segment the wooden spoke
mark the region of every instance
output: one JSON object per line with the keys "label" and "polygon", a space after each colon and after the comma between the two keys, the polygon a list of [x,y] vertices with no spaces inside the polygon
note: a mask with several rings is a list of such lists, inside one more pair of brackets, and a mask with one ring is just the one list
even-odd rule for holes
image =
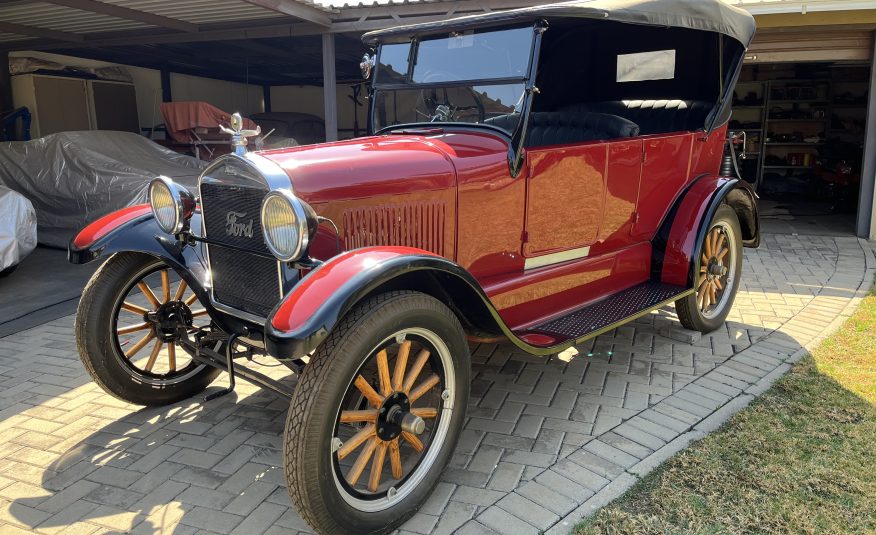
{"label": "wooden spoke", "polygon": [[378,439],[377,437],[371,437],[365,445],[349,472],[346,479],[351,486],[355,486],[362,474],[376,448]]}
{"label": "wooden spoke", "polygon": [[197,310],[193,310],[192,312],[192,316],[194,317],[198,317],[207,315],[208,313],[206,309],[199,309]]}
{"label": "wooden spoke", "polygon": [[144,371],[151,372],[153,368],[161,349],[162,349],[163,345],[160,339],[157,339],[156,342],[144,367]]}
{"label": "wooden spoke", "polygon": [[195,302],[199,299],[198,298],[197,295],[193,293],[189,298],[185,300],[185,305],[190,306]]}
{"label": "wooden spoke", "polygon": [[389,395],[392,391],[392,387],[391,382],[387,354],[385,350],[381,350],[376,357],[381,394],[385,397]]}
{"label": "wooden spoke", "polygon": [[341,411],[340,420],[341,423],[363,422],[372,422],[376,420],[378,414],[377,410],[350,410],[346,411]]}
{"label": "wooden spoke", "polygon": [[169,271],[165,269],[161,273],[162,289],[163,303],[167,303],[170,299],[171,290],[169,276]]}
{"label": "wooden spoke", "polygon": [[714,285],[710,285],[709,288],[710,304],[713,305],[717,304],[717,299],[716,290]]}
{"label": "wooden spoke", "polygon": [[175,345],[172,343],[168,343],[168,358],[169,372],[176,372],[176,356]]}
{"label": "wooden spoke", "polygon": [[375,493],[379,487],[383,468],[385,461],[387,451],[388,443],[382,441],[377,446],[370,472],[370,476],[368,486],[368,490]]}
{"label": "wooden spoke", "polygon": [[718,239],[714,250],[716,255],[723,247],[724,243],[726,239],[726,235],[722,232],[720,232],[718,236]]}
{"label": "wooden spoke", "polygon": [[173,298],[174,301],[180,301],[182,298],[187,288],[186,282],[182,278],[175,294]]}
{"label": "wooden spoke", "polygon": [[409,443],[418,453],[423,451],[425,447],[418,437],[415,435],[406,431],[401,432],[401,437]]}
{"label": "wooden spoke", "polygon": [[152,324],[145,322],[117,329],[117,335],[123,335],[151,328]]}
{"label": "wooden spoke", "polygon": [[411,346],[411,341],[406,340],[400,345],[397,357],[395,367],[392,384],[393,390],[401,390],[403,385],[404,373],[406,370],[408,358]]}
{"label": "wooden spoke", "polygon": [[724,248],[716,257],[718,261],[723,263],[724,258],[730,250],[729,248]]}
{"label": "wooden spoke", "polygon": [[369,424],[363,428],[340,447],[337,452],[338,460],[342,460],[367,440],[375,435],[375,424]]}
{"label": "wooden spoke", "polygon": [[715,279],[714,283],[716,287],[717,290],[723,290],[723,286],[720,280],[721,279]]}
{"label": "wooden spoke", "polygon": [[709,259],[706,255],[707,254],[703,253],[701,259],[701,263],[707,265],[708,265]]}
{"label": "wooden spoke", "polygon": [[155,338],[155,333],[151,331],[149,333],[136,343],[124,353],[126,358],[129,359],[131,358],[153,339]]}
{"label": "wooden spoke", "polygon": [[153,307],[157,309],[160,305],[160,303],[155,295],[146,283],[145,281],[141,281],[137,284],[143,294]]}
{"label": "wooden spoke", "polygon": [[708,284],[705,280],[700,286],[697,295],[697,303],[699,303],[702,310],[704,310],[708,306],[705,302],[705,295],[708,289]]}
{"label": "wooden spoke", "polygon": [[434,387],[440,383],[440,378],[437,374],[433,374],[424,381],[413,390],[412,390],[408,396],[411,404],[421,397]]}
{"label": "wooden spoke", "polygon": [[147,314],[149,311],[142,307],[127,302],[123,302],[122,309],[138,314],[143,315]]}
{"label": "wooden spoke", "polygon": [[423,349],[419,353],[413,366],[408,373],[405,379],[402,389],[404,392],[408,393],[425,365],[430,355],[430,351]]}
{"label": "wooden spoke", "polygon": [[398,439],[395,439],[389,443],[389,455],[391,464],[392,474],[396,480],[400,480],[403,475],[403,469],[401,461]]}
{"label": "wooden spoke", "polygon": [[379,395],[362,375],[358,375],[354,383],[354,384],[373,407],[378,408],[383,403],[384,397]]}
{"label": "wooden spoke", "polygon": [[410,412],[414,415],[424,419],[429,419],[436,418],[438,413],[438,408],[413,408]]}
{"label": "wooden spoke", "polygon": [[707,273],[708,269],[706,266],[701,266],[700,271],[700,273]]}

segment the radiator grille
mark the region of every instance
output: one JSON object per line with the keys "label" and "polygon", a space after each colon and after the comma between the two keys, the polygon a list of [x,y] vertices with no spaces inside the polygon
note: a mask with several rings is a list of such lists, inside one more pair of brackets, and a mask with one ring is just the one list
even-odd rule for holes
{"label": "radiator grille", "polygon": [[371,246],[407,246],[420,248],[444,256],[445,202],[423,202],[418,203],[371,206],[346,211],[343,215],[343,232],[344,242],[346,250]]}
{"label": "radiator grille", "polygon": [[212,241],[240,248],[269,254],[262,233],[260,211],[262,201],[267,193],[265,189],[236,185],[202,183],[200,188],[202,209],[208,238]]}
{"label": "radiator grille", "polygon": [[278,264],[276,260],[210,243],[209,250],[214,298],[221,303],[265,318],[280,299],[280,285],[278,273]]}

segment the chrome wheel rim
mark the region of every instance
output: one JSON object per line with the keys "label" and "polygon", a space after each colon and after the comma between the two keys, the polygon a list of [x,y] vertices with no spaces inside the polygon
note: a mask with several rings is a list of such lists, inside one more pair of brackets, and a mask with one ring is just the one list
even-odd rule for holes
{"label": "chrome wheel rim", "polygon": [[697,275],[697,287],[696,299],[697,307],[703,317],[710,319],[718,316],[723,312],[729,301],[735,284],[735,269],[737,252],[735,235],[732,227],[720,221],[711,227],[707,235],[701,250],[700,269]]}
{"label": "chrome wheel rim", "polygon": [[182,382],[199,372],[205,366],[195,361],[159,327],[158,318],[168,319],[184,311],[184,315],[191,315],[191,329],[208,324],[210,320],[205,309],[201,307],[196,295],[181,278],[178,283],[172,281],[171,271],[167,266],[151,265],[136,273],[118,295],[114,305],[109,335],[114,347],[113,354],[122,366],[141,382],[161,386]]}
{"label": "chrome wheel rim", "polygon": [[[412,328],[400,331],[386,338],[371,351],[350,382],[335,416],[334,432],[329,451],[335,484],[344,501],[355,509],[366,512],[376,512],[390,508],[411,494],[422,481],[434,464],[446,441],[451,421],[455,388],[455,372],[448,347],[438,335],[428,329]],[[380,427],[387,422],[380,409],[394,410],[393,395],[409,400],[409,412],[422,418],[426,426],[419,435],[402,431],[397,437]]]}

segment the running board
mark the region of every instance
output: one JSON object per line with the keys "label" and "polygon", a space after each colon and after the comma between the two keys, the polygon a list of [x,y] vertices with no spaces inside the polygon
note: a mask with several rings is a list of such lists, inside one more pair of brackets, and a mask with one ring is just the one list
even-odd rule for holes
{"label": "running board", "polygon": [[534,334],[546,335],[554,339],[552,346],[574,341],[579,342],[602,334],[689,294],[693,291],[684,287],[649,281],[615,294],[563,316],[534,326],[519,334],[524,339]]}

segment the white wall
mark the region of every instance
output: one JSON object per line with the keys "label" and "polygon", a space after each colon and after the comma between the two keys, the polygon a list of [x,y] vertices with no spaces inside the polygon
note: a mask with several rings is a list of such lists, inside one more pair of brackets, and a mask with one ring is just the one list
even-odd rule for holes
{"label": "white wall", "polygon": [[[230,113],[238,111],[244,114],[250,114],[264,111],[263,90],[261,86],[212,79],[175,73],[171,73],[171,93],[174,101],[197,100],[205,101]],[[141,128],[147,128],[165,122],[158,106],[162,101],[161,75],[159,70],[123,65],[130,74],[135,87],[139,120]],[[97,67],[118,66],[119,64],[36,51],[10,52],[10,57],[30,57],[86,67]]]}
{"label": "white wall", "polygon": [[[285,111],[307,113],[324,118],[323,88],[319,86],[273,86],[271,90],[271,103],[272,111],[279,112]],[[340,84],[337,87],[338,125],[340,139],[348,138],[353,136],[354,117],[351,86]],[[368,101],[366,97],[367,93],[363,90],[358,97],[361,104],[357,109],[359,123],[360,135],[364,135],[367,130],[367,119]]]}

